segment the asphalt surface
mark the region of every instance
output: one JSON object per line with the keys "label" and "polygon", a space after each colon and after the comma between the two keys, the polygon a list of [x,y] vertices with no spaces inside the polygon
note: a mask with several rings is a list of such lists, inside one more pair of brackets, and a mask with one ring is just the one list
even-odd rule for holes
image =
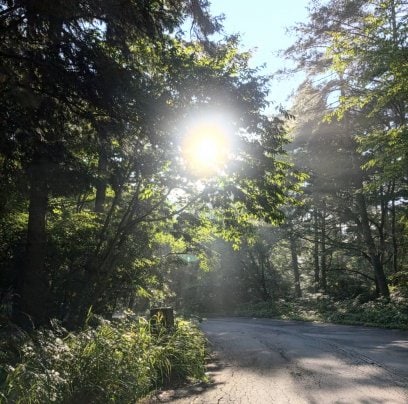
{"label": "asphalt surface", "polygon": [[269,403],[317,404],[332,403],[390,404],[395,403],[408,404],[408,332],[364,327],[309,323],[265,319],[220,318],[205,320],[201,326],[210,341],[214,352],[214,359],[208,364],[208,372],[211,382],[206,385],[197,385],[189,388],[163,393],[158,401],[182,404],[193,403],[217,404],[234,403],[264,404]]}

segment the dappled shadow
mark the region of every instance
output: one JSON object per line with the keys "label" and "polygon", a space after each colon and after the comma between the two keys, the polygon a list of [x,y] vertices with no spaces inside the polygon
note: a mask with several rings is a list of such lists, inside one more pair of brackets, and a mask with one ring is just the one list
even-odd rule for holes
{"label": "dappled shadow", "polygon": [[[408,383],[408,331],[379,329],[370,327],[354,326],[325,323],[312,323],[290,320],[281,320],[237,318],[231,319],[218,319],[226,323],[232,322],[236,325],[234,330],[220,328],[219,335],[227,332],[230,338],[235,338],[242,334],[244,329],[238,329],[241,321],[246,328],[249,323],[252,330],[258,334],[267,336],[271,333],[280,338],[296,335],[302,338],[302,342],[311,344],[315,346],[319,341],[318,350],[322,349],[330,352],[339,350],[345,357],[350,356],[355,362],[385,365],[386,368],[395,369]],[[314,351],[314,355],[319,354]]]}
{"label": "dappled shadow", "polygon": [[[353,402],[364,404],[372,403],[377,404],[408,402],[408,332],[328,324],[305,323],[294,321],[243,319],[214,319],[202,325],[208,337],[220,352],[221,359],[243,374],[253,374],[261,378],[289,383],[302,391],[302,397],[306,398],[308,403],[317,403],[327,402],[340,404]],[[320,397],[331,397],[330,401],[316,399]]]}
{"label": "dappled shadow", "polygon": [[[371,396],[370,396],[363,399],[353,400],[353,403],[358,404],[390,404],[390,402],[388,399],[382,400],[384,399],[379,399],[375,397]],[[331,404],[350,404],[350,400],[345,400],[339,399],[341,400],[330,401]],[[312,398],[308,397],[307,400],[308,404],[323,404],[323,403]]]}
{"label": "dappled shadow", "polygon": [[208,361],[206,365],[206,374],[209,380],[208,382],[202,382],[193,384],[189,384],[172,389],[170,389],[159,391],[152,397],[142,402],[143,404],[164,403],[168,403],[180,399],[187,399],[191,397],[197,397],[213,389],[219,388],[225,383],[216,381],[215,382],[216,375],[228,366],[219,359],[217,355],[213,355]]}

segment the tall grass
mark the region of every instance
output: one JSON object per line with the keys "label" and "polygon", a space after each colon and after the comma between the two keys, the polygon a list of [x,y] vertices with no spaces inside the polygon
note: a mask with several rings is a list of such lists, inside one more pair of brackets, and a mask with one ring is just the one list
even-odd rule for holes
{"label": "tall grass", "polygon": [[0,402],[9,403],[106,403],[110,402],[123,403],[130,403],[165,384],[169,380],[204,379],[205,342],[203,336],[191,323],[178,319],[173,332],[167,332],[163,327],[152,331],[149,323],[143,319],[128,319],[113,323],[100,319],[99,325],[93,328],[89,327],[79,332],[69,333],[55,323],[51,329],[39,331],[25,338],[24,342],[19,347],[19,359],[14,363],[2,363],[4,376],[0,389]]}

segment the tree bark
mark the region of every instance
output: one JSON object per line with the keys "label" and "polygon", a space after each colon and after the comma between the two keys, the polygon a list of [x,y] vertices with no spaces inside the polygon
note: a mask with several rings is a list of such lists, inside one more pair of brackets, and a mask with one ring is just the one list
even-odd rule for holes
{"label": "tree bark", "polygon": [[46,215],[48,204],[47,164],[43,161],[38,161],[30,165],[29,171],[30,188],[29,201],[29,211],[27,235],[25,261],[20,278],[20,283],[19,298],[17,310],[18,321],[24,325],[40,325],[45,324],[49,320],[50,308],[48,304],[49,286],[49,280],[45,271],[46,243]]}
{"label": "tree bark", "polygon": [[107,159],[106,146],[104,141],[101,141],[100,146],[98,160],[98,176],[96,184],[95,213],[103,213],[105,208],[105,204],[107,184],[106,176],[107,166]]}
{"label": "tree bark", "polygon": [[264,301],[267,301],[271,299],[271,296],[269,292],[266,284],[265,265],[265,258],[263,254],[260,254],[259,259],[260,257],[260,268],[261,274],[260,272],[261,277],[260,281],[261,281],[262,292],[262,296]]}
{"label": "tree bark", "polygon": [[392,190],[392,195],[391,216],[391,222],[392,244],[393,250],[392,259],[392,270],[394,274],[398,272],[398,246],[396,228],[396,216],[395,195],[395,180],[393,181]]}
{"label": "tree bark", "polygon": [[387,279],[384,271],[382,259],[382,254],[377,250],[371,231],[367,210],[365,198],[363,194],[359,192],[356,197],[358,207],[359,207],[361,218],[361,227],[365,243],[367,246],[368,254],[374,273],[376,281],[380,295],[388,298],[390,294]]}
{"label": "tree bark", "polygon": [[295,237],[292,234],[290,237],[290,245],[292,261],[292,266],[294,278],[295,292],[295,297],[299,298],[303,295],[302,294],[300,283],[300,277],[298,260],[297,249],[297,245]]}
{"label": "tree bark", "polygon": [[320,277],[319,256],[319,241],[318,216],[318,212],[316,208],[314,210],[314,291],[317,292],[319,291],[320,283]]}
{"label": "tree bark", "polygon": [[323,206],[321,224],[321,279],[321,286],[325,294],[327,291],[327,272],[326,249],[326,205],[324,204]]}

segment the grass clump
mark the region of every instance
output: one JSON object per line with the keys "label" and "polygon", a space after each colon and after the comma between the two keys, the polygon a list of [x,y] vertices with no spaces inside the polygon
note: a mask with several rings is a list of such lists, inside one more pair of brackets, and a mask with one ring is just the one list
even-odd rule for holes
{"label": "grass clump", "polygon": [[116,402],[120,403],[133,402],[170,381],[204,380],[205,340],[201,333],[189,322],[177,319],[175,329],[168,333],[163,327],[152,331],[149,322],[143,319],[128,319],[118,322],[110,322],[99,318],[99,324],[74,333],[69,333],[57,324],[48,329],[40,330],[21,339],[17,348],[18,357],[1,363],[3,378],[0,389],[0,402],[27,403],[72,403],[76,402],[97,403]]}

